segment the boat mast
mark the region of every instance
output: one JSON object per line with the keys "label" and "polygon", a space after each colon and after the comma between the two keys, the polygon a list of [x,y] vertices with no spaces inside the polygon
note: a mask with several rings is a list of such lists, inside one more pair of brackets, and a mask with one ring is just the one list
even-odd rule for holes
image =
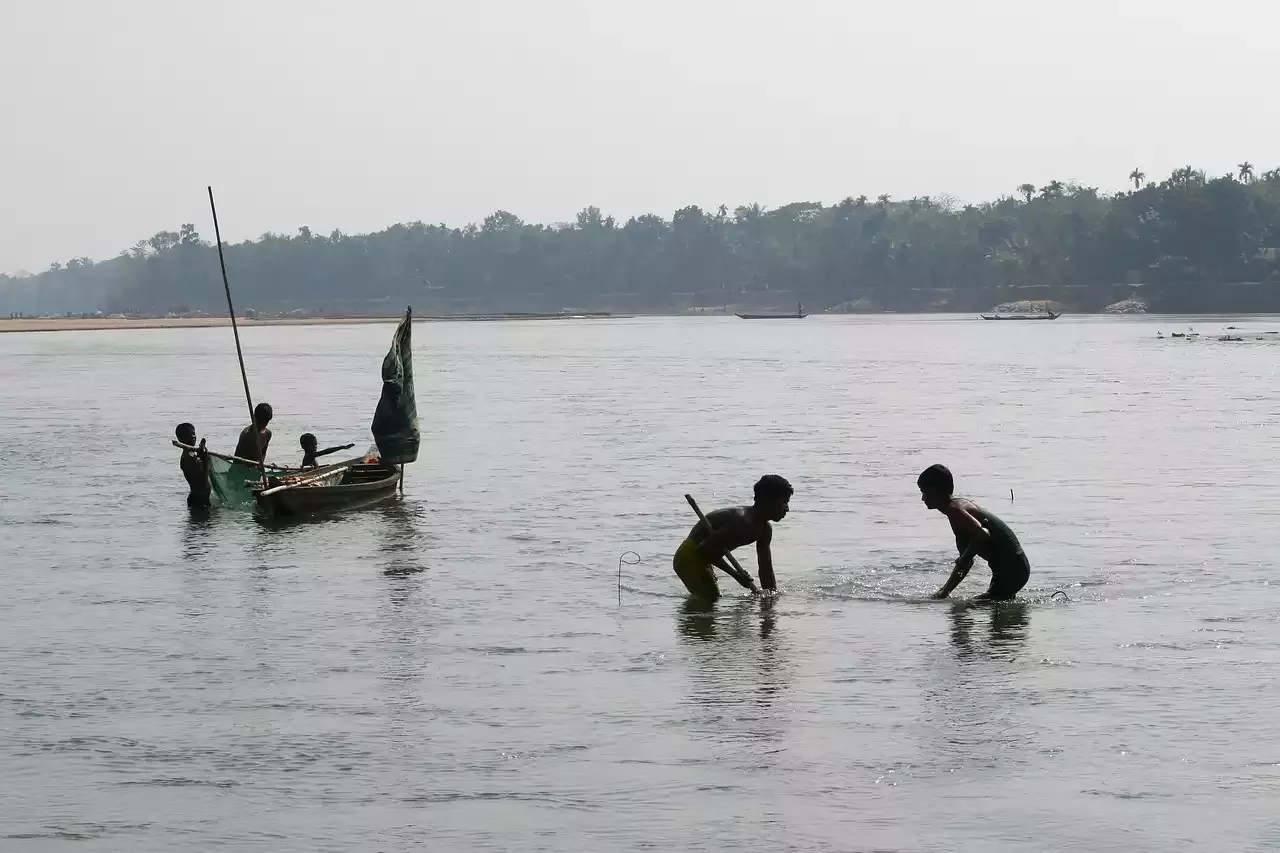
{"label": "boat mast", "polygon": [[254,408],[248,382],[229,285],[212,187],[208,186],[208,193],[215,230],[215,235],[221,271],[236,348],[240,371],[250,418],[250,427],[253,433],[258,458],[261,477],[264,491],[268,484],[266,472],[264,454],[259,433],[254,416]]}

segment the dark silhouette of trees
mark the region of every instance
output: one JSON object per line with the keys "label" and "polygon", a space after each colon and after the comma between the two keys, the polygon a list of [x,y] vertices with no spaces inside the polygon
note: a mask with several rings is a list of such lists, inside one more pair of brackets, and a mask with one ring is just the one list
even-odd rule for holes
{"label": "dark silhouette of trees", "polygon": [[[850,196],[831,206],[804,200],[769,210],[755,204],[709,210],[691,204],[667,218],[645,214],[620,222],[592,206],[580,212],[572,224],[534,224],[504,210],[466,227],[401,222],[374,234],[317,233],[304,224],[292,235],[272,234],[226,247],[227,265],[239,306],[265,311],[315,310],[334,313],[396,312],[408,301],[424,311],[664,310],[755,301],[791,306],[799,299],[816,310],[845,303],[870,310],[972,309],[1019,289],[1093,309],[1107,294],[1071,296],[1101,285],[1142,284],[1175,296],[1169,304],[1211,306],[1232,283],[1257,282],[1256,294],[1280,292],[1280,169],[1257,173],[1246,160],[1232,174],[1214,179],[1187,165],[1155,184],[1137,167],[1127,176],[1134,189],[1110,195],[1063,181],[1019,185],[1016,196],[959,207],[947,196],[922,196],[895,203],[888,194]],[[74,258],[28,278],[0,277],[0,313],[221,311],[217,253],[189,222],[175,231],[161,231],[106,261]]]}

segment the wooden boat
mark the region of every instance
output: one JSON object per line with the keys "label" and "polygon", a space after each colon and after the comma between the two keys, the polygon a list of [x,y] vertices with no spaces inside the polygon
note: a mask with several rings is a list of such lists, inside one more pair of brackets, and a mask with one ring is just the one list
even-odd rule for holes
{"label": "wooden boat", "polygon": [[804,312],[802,304],[798,304],[796,313],[765,313],[759,314],[735,312],[735,316],[743,320],[754,319],[802,319],[808,316],[806,312]]}
{"label": "wooden boat", "polygon": [[1061,316],[1061,312],[1056,313],[1046,310],[1047,311],[1036,313],[1028,312],[981,314],[980,317],[984,320],[1055,320]]}
{"label": "wooden boat", "polygon": [[404,463],[416,460],[420,438],[413,392],[411,350],[412,312],[407,310],[394,335],[392,345],[382,365],[383,390],[371,426],[376,444],[362,459],[314,470],[246,485],[253,494],[259,516],[270,519],[289,519],[301,516],[366,507],[394,496],[399,486],[402,490]]}
{"label": "wooden boat", "polygon": [[285,518],[368,506],[394,496],[401,479],[401,470],[382,462],[361,462],[329,466],[305,477],[268,478],[266,489],[261,482],[250,487],[259,513],[271,518]]}
{"label": "wooden boat", "polygon": [[[263,467],[251,460],[210,450],[205,450],[212,461],[209,472],[212,489],[220,504],[226,506],[237,506],[255,501],[255,491],[261,491]],[[268,464],[264,467],[268,483],[278,485],[333,472],[365,461],[367,457],[361,456],[313,469],[304,469]],[[193,451],[198,448],[173,440],[170,444],[182,450]]]}
{"label": "wooden boat", "polygon": [[[411,348],[412,312],[410,307],[396,329],[391,346],[381,365],[382,392],[371,425],[376,449],[360,459],[316,469],[283,471],[270,469],[260,463],[233,457],[223,457],[223,461],[248,466],[258,479],[244,483],[260,516],[286,518],[312,513],[366,506],[393,496],[398,486],[403,489],[404,464],[417,460],[420,439],[413,385]],[[208,191],[217,242],[219,260],[245,396],[251,419],[255,411],[249,386],[224,257],[212,187]]]}

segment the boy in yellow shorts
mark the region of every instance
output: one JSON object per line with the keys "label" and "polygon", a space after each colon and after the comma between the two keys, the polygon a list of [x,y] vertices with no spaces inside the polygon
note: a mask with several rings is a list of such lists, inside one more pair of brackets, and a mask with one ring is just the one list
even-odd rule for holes
{"label": "boy in yellow shorts", "polygon": [[676,551],[673,560],[674,571],[693,596],[712,601],[719,599],[720,593],[713,568],[719,568],[751,592],[760,592],[754,581],[746,572],[740,572],[728,563],[725,556],[736,548],[756,542],[761,585],[767,590],[776,590],[770,547],[772,536],[771,522],[781,521],[787,514],[793,489],[787,480],[775,473],[762,477],[754,486],[754,504],[715,510],[705,516],[711,531],[699,520]]}

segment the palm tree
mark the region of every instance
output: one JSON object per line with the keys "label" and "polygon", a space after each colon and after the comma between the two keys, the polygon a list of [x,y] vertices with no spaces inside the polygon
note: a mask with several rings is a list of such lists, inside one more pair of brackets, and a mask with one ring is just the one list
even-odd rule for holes
{"label": "palm tree", "polygon": [[1252,182],[1254,170],[1253,165],[1247,161],[1246,161],[1238,165],[1239,175],[1242,182],[1248,183]]}
{"label": "palm tree", "polygon": [[855,208],[859,209],[863,209],[867,206],[868,198],[866,195],[859,195],[855,200]]}
{"label": "palm tree", "polygon": [[890,201],[890,194],[882,194],[877,197],[877,205],[882,208],[887,207]]}
{"label": "palm tree", "polygon": [[1205,178],[1204,173],[1197,170],[1192,166],[1188,165],[1176,171],[1175,174],[1178,178],[1180,183],[1186,185],[1195,182],[1203,183]]}
{"label": "palm tree", "polygon": [[1043,198],[1055,198],[1062,195],[1063,187],[1063,183],[1055,179],[1041,189],[1041,194]]}
{"label": "palm tree", "polygon": [[1129,179],[1133,182],[1135,191],[1141,189],[1142,183],[1145,180],[1146,176],[1139,168],[1135,168],[1129,175]]}
{"label": "palm tree", "polygon": [[1023,194],[1027,203],[1029,203],[1034,195],[1036,190],[1035,184],[1025,183],[1018,186],[1018,191]]}

